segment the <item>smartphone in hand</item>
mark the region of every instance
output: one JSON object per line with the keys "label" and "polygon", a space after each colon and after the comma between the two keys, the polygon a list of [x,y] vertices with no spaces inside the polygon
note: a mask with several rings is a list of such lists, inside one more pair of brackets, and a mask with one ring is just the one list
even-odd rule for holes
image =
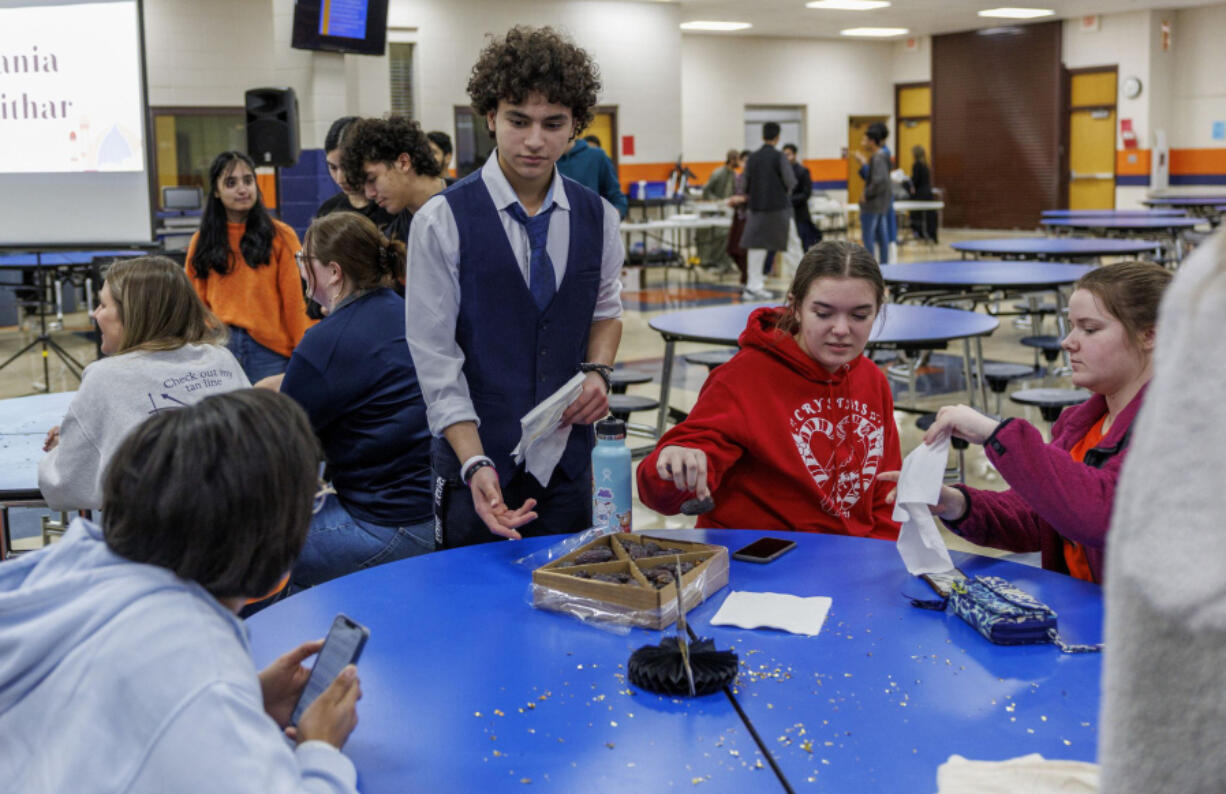
{"label": "smartphone in hand", "polygon": [[337,614],[323,646],[317,656],[308,681],[291,715],[290,724],[296,725],[304,712],[318,696],[324,692],[347,665],[357,663],[369,635],[369,630],[343,614]]}

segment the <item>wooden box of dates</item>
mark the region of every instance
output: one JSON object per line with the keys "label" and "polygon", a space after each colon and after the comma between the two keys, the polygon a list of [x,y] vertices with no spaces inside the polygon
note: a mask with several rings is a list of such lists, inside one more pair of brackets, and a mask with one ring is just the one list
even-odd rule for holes
{"label": "wooden box of dates", "polygon": [[677,619],[676,570],[679,561],[682,572],[682,604],[687,612],[728,583],[729,551],[722,546],[627,533],[612,533],[600,537],[533,571],[533,599],[536,607],[572,613],[586,618],[605,619],[659,629],[672,625]]}

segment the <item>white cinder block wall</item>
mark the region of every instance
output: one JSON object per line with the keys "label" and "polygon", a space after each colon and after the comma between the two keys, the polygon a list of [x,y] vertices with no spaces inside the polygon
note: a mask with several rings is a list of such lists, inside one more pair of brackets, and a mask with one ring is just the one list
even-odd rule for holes
{"label": "white cinder block wall", "polygon": [[518,4],[502,0],[392,0],[389,10],[389,27],[414,28],[418,62],[416,89],[421,122],[426,129],[454,129],[453,106],[469,104],[466,88],[470,70],[489,33],[502,33],[515,24],[550,25],[563,30],[592,54],[600,67],[603,84],[601,104],[618,106],[618,134],[635,136],[635,156],[621,156],[621,163],[663,162],[676,158],[680,137],[681,104],[680,9],[676,4],[625,2],[572,2],[553,0]]}
{"label": "white cinder block wall", "polygon": [[1172,47],[1170,53],[1174,59],[1173,76],[1170,84],[1172,148],[1226,148],[1226,140],[1212,138],[1212,122],[1226,120],[1226,4],[1178,10],[1155,15],[1172,20]]}

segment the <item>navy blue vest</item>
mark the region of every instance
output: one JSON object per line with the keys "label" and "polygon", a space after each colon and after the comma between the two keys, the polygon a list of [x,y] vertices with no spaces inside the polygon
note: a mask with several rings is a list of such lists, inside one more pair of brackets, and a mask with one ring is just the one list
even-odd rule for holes
{"label": "navy blue vest", "polygon": [[[573,377],[586,357],[589,336],[599,289],[603,246],[604,209],[598,195],[568,178],[560,177],[570,205],[570,239],[565,274],[551,303],[542,311],[536,306],[501,223],[500,214],[477,170],[444,192],[455,219],[460,241],[459,270],[460,304],[455,337],[466,358],[463,370],[480,425],[479,432],[485,454],[493,460],[504,486],[516,468],[510,455],[521,436],[520,418]],[[591,427],[574,427],[558,469],[569,480],[587,474],[594,439]]]}

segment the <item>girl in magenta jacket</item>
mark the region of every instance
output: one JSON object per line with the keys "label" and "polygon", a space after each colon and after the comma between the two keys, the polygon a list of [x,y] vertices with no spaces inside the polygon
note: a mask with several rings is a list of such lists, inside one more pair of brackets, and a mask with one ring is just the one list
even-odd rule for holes
{"label": "girl in magenta jacket", "polygon": [[[1128,262],[1103,266],[1078,280],[1069,302],[1070,331],[1062,343],[1070,358],[1073,384],[1095,392],[1087,402],[1065,410],[1052,428],[1052,441],[1046,444],[1039,430],[1024,420],[1014,418],[998,421],[964,405],[942,407],[924,439],[929,444],[951,434],[985,446],[988,458],[1012,489],[1005,491],[987,491],[960,485],[943,487],[933,514],[943,519],[949,529],[975,543],[1018,552],[1041,551],[1043,567],[1094,582],[1102,582],[1104,550],[1116,484],[1133,423],[1151,375],[1156,322],[1160,300],[1172,274],[1152,263]],[[897,480],[897,472],[882,474],[882,479]]]}

